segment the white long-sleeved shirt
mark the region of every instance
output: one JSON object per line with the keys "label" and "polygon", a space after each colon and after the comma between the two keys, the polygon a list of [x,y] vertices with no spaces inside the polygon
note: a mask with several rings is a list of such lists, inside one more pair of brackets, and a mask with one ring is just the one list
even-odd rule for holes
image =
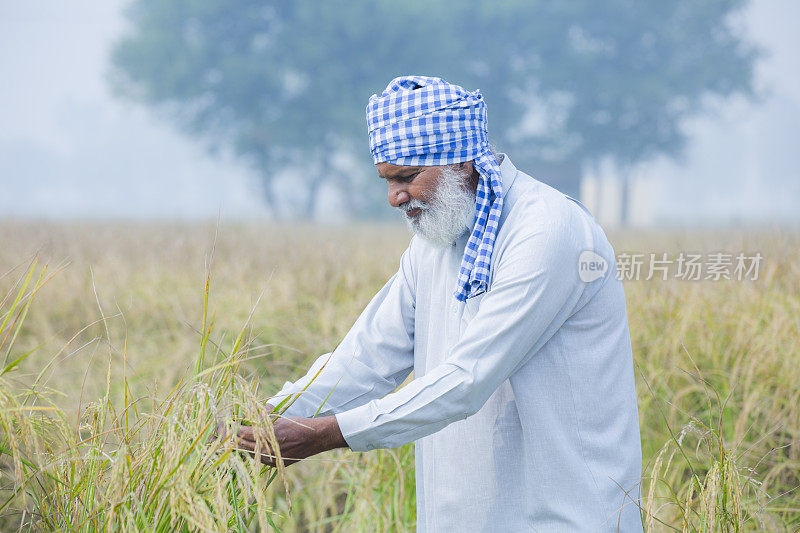
{"label": "white long-sleeved shirt", "polygon": [[[397,447],[415,440],[418,532],[471,531],[642,531],[638,508],[641,449],[631,347],[623,288],[616,276],[614,252],[601,228],[581,203],[519,171],[503,153],[501,169],[505,198],[491,265],[489,291],[462,303],[452,296],[468,233],[447,249],[436,248],[415,236],[401,258],[399,270],[372,299],[336,350],[319,357],[302,379],[287,383],[269,402],[275,405],[287,395],[298,392],[326,365],[284,415],[311,417],[322,404],[319,416],[335,415],[347,444],[355,451]],[[585,283],[579,275],[579,257],[589,250],[607,262],[605,275]],[[416,379],[392,393],[414,369]]]}

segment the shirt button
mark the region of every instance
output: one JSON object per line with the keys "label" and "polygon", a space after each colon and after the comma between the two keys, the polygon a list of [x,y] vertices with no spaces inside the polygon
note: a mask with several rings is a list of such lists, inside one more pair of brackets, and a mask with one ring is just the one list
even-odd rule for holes
{"label": "shirt button", "polygon": [[453,304],[451,307],[452,313],[454,313],[454,314],[458,312],[458,306],[457,304]]}

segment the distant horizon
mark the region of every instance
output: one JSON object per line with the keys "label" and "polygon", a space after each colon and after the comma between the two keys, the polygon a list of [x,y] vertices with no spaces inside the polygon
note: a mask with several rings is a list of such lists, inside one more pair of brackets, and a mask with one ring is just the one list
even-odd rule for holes
{"label": "distant horizon", "polygon": [[[83,225],[158,226],[174,225],[178,227],[205,226],[215,226],[218,218],[206,215],[199,215],[191,217],[178,217],[170,218],[166,216],[128,217],[119,216],[49,217],[41,215],[27,216],[7,216],[0,214],[0,225],[12,225],[61,224],[73,226]],[[800,232],[800,215],[795,219],[786,218],[772,219],[755,219],[747,220],[731,218],[725,220],[713,219],[697,219],[690,221],[664,220],[652,225],[604,228],[610,232],[662,231],[667,232],[691,230],[700,232],[715,231],[742,230],[755,233],[774,230],[794,232]],[[402,220],[396,217],[350,219],[331,221],[322,221],[299,217],[295,218],[277,219],[267,216],[239,217],[224,217],[220,219],[221,228],[228,224],[236,226],[274,226],[323,228],[374,227],[390,227],[408,231]]]}

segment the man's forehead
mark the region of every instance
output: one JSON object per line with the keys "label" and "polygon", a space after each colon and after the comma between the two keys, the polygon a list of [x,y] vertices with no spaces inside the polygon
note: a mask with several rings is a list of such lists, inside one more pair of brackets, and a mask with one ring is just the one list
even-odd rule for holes
{"label": "man's forehead", "polygon": [[382,162],[375,165],[378,172],[383,178],[388,178],[399,177],[413,173],[422,168],[421,166],[414,166],[398,165],[386,162]]}

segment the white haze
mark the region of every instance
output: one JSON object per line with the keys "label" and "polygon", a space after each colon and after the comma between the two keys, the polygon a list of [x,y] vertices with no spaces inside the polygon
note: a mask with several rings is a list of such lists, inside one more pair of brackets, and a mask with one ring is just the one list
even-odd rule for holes
{"label": "white haze", "polygon": [[[0,1],[0,115],[4,127],[0,129],[0,217],[94,217],[177,218],[216,217],[219,211],[228,218],[269,216],[259,197],[258,177],[233,158],[214,159],[193,139],[186,138],[148,110],[112,99],[105,80],[110,43],[125,28],[121,10],[127,1],[45,0],[18,2]],[[686,126],[693,139],[684,162],[659,161],[646,166],[638,172],[655,182],[654,220],[669,223],[758,221],[771,218],[798,219],[800,197],[800,152],[796,148],[800,133],[800,34],[795,27],[800,17],[800,3],[783,0],[754,0],[742,22],[756,41],[768,54],[758,71],[758,85],[766,90],[763,103],[727,103],[718,118],[701,118]],[[318,214],[322,220],[343,212],[341,195],[328,191]]]}

